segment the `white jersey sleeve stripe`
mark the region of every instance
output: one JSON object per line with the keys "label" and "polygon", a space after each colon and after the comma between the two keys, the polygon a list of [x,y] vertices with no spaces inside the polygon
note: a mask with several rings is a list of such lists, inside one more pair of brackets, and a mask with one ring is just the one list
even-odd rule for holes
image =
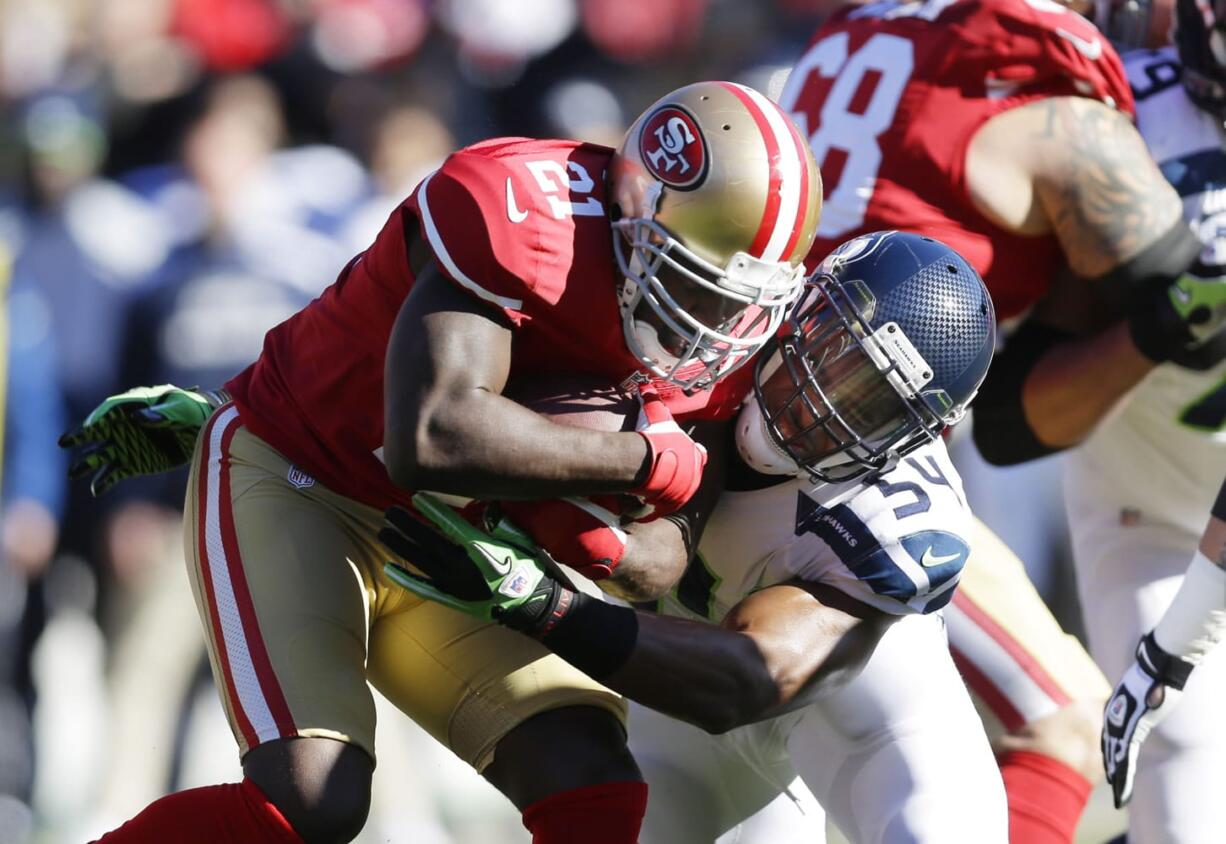
{"label": "white jersey sleeve stripe", "polygon": [[452,258],[434,221],[428,202],[428,187],[437,170],[424,180],[418,191],[418,206],[421,212],[421,218],[428,242],[436,256],[450,276],[479,297],[504,309],[516,311],[522,310],[523,300],[501,296],[488,291],[462,271]]}

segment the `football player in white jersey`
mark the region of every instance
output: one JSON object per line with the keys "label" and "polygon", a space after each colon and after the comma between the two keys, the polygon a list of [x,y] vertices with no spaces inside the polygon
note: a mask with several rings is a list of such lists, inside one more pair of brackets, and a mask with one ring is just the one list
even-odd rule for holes
{"label": "football player in white jersey", "polygon": [[653,612],[601,602],[565,586],[498,525],[491,537],[427,496],[417,498],[418,508],[443,530],[446,540],[401,510],[384,540],[403,557],[426,562],[425,578],[389,563],[388,573],[413,592],[532,634],[573,664],[641,704],[630,720],[631,743],[654,794],[643,831],[643,842],[711,842],[783,794],[797,773],[853,842],[1001,842],[1008,838],[1005,795],[990,747],[947,650],[939,608],[949,602],[968,554],[969,509],[938,434],[962,415],[987,370],[995,332],[991,301],[978,275],[955,251],[919,235],[890,232],[862,236],[840,247],[819,266],[809,299],[794,314],[777,350],[757,365],[755,395],[738,417],[723,493],[681,583]]}
{"label": "football player in white jersey", "polygon": [[1211,517],[1175,597],[1153,630],[1143,636],[1137,647],[1136,658],[1117,686],[1104,713],[1102,744],[1106,772],[1119,802],[1127,803],[1131,798],[1141,746],[1153,729],[1174,711],[1195,668],[1209,656],[1226,635],[1226,483],[1222,484],[1211,511]]}
{"label": "football player in white jersey", "polygon": [[[1126,677],[1108,704],[1104,737],[1105,761],[1117,803],[1130,802],[1130,842],[1220,842],[1226,811],[1219,798],[1226,785],[1221,759],[1226,752],[1226,723],[1220,715],[1226,696],[1226,651],[1205,655],[1194,646],[1199,603],[1224,600],[1219,568],[1198,557],[1184,582],[1189,555],[1196,549],[1204,519],[1226,470],[1226,363],[1199,371],[1165,364],[1156,368],[1068,459],[1067,496],[1079,583],[1092,653],[1109,677]],[[1185,220],[1205,245],[1194,271],[1203,276],[1221,275],[1226,264],[1226,6],[1222,0],[1174,0],[1174,46],[1125,54],[1124,62],[1135,97],[1137,125],[1154,158],[1182,199]],[[1144,713],[1129,696],[1143,676],[1157,677],[1176,687],[1168,670],[1181,674],[1173,658],[1194,656],[1202,663],[1183,689],[1178,707],[1162,706],[1163,721],[1135,729]],[[1104,29],[1110,35],[1147,29],[1143,21],[1168,13],[1162,0],[1109,10]],[[1184,581],[1168,619],[1158,622]],[[1142,753],[1131,741],[1143,739],[1152,725]]]}

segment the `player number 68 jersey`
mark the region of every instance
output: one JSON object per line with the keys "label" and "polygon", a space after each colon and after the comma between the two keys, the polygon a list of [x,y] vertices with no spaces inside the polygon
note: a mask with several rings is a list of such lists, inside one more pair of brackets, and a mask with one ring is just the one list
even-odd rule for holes
{"label": "player number 68 jersey", "polygon": [[893,614],[928,613],[948,604],[969,554],[968,537],[971,519],[959,477],[950,462],[942,441],[920,448],[887,473],[871,481],[836,485],[816,484],[804,477],[764,489],[724,493],[708,524],[696,554],[678,586],[660,603],[662,613],[719,622],[729,609],[754,590],[796,579],[827,584],[866,604]]}

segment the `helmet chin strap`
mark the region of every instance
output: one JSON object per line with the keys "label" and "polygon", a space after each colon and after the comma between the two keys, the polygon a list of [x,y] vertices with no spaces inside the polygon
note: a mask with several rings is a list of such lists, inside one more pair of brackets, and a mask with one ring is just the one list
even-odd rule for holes
{"label": "helmet chin strap", "polygon": [[658,366],[663,369],[672,369],[680,362],[680,358],[670,352],[661,344],[657,330],[653,325],[641,320],[633,320],[635,338],[638,342],[642,354],[646,357],[653,359]]}
{"label": "helmet chin strap", "polygon": [[742,407],[736,423],[735,439],[738,454],[748,467],[761,474],[768,475],[796,475],[800,473],[799,467],[775,442],[766,428],[766,421],[757,400],[752,396]]}
{"label": "helmet chin strap", "polygon": [[[775,441],[769,432],[759,402],[752,395],[743,405],[737,417],[735,433],[736,448],[740,459],[752,470],[762,475],[797,476],[805,472]],[[817,468],[825,471],[850,464],[840,451],[825,458],[817,464]]]}

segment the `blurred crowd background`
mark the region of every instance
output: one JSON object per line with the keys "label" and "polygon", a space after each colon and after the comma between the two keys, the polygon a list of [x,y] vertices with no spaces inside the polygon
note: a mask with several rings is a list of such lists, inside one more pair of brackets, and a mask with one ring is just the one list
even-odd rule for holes
{"label": "blurred crowd background", "polygon": [[[67,461],[54,440],[107,395],[138,384],[218,385],[257,356],[264,332],[316,296],[350,257],[370,242],[388,212],[453,148],[492,136],[571,137],[616,145],[627,123],[659,95],[688,80],[734,78],[775,96],[822,14],[823,0],[90,0],[0,0],[0,278],[7,289],[7,373],[0,508],[0,842],[82,842],[115,825],[166,791],[240,777],[237,755],[216,698],[182,562],[179,516],[184,474],[126,483],[100,501],[66,479]],[[381,711],[375,803],[362,841],[473,842],[527,841],[513,809],[386,705]],[[1070,610],[1057,473],[1051,464],[1005,475],[983,471],[967,446],[959,446],[968,482],[984,513],[1026,558],[1044,592],[1064,611]]]}

